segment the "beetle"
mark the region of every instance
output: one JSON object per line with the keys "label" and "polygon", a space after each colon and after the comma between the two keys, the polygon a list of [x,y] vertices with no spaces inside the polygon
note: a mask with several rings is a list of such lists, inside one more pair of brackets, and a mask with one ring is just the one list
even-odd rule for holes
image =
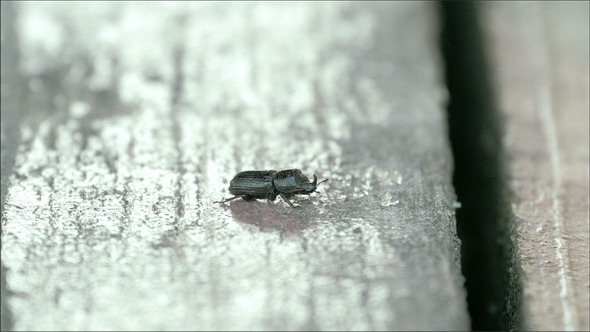
{"label": "beetle", "polygon": [[313,174],[313,181],[311,181],[298,169],[289,169],[278,171],[270,170],[248,171],[244,171],[237,174],[230,182],[229,193],[235,196],[215,203],[223,203],[240,198],[247,201],[258,199],[266,199],[269,201],[274,201],[278,195],[282,198],[293,208],[296,206],[288,199],[295,195],[308,195],[316,191],[317,186],[322,183],[328,181],[328,178],[317,183],[317,176]]}

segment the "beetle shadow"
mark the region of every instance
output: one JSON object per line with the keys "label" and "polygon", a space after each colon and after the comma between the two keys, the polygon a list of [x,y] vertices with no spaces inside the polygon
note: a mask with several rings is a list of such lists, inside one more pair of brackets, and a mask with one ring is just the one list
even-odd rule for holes
{"label": "beetle shadow", "polygon": [[271,232],[278,231],[283,235],[295,235],[312,224],[311,219],[312,212],[307,210],[316,208],[312,205],[302,204],[301,208],[293,208],[277,204],[254,201],[237,200],[230,202],[229,206],[230,210],[235,220],[240,223],[257,227],[261,232]]}

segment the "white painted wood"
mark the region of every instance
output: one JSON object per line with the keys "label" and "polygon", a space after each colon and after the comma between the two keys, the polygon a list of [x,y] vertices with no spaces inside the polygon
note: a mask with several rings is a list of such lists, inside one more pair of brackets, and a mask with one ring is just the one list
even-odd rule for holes
{"label": "white painted wood", "polygon": [[[28,115],[21,125],[21,141],[9,187],[3,223],[2,262],[7,268],[7,289],[17,293],[8,299],[16,329],[129,330],[467,330],[469,325],[459,261],[451,182],[451,160],[443,110],[445,98],[437,46],[437,17],[433,3],[105,3],[24,3],[18,3],[22,71],[29,79]],[[212,202],[227,196],[228,181],[241,170],[299,168],[306,174],[330,179],[318,195],[294,200],[301,207],[293,210],[280,200],[274,203],[235,201],[223,206]]]}

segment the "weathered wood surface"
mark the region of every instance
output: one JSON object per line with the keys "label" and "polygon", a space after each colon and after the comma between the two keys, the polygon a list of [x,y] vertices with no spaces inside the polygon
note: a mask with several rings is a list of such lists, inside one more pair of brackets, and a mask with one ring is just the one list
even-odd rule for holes
{"label": "weathered wood surface", "polygon": [[589,295],[590,291],[589,260],[589,195],[588,191],[589,149],[589,2],[517,3],[494,2],[485,4],[484,25],[488,37],[500,107],[506,121],[505,145],[510,159],[510,187],[514,194],[512,209],[516,218],[516,246],[523,287],[522,328],[526,330],[589,330]]}
{"label": "weathered wood surface", "polygon": [[[7,267],[8,305],[14,316],[14,329],[216,330],[283,329],[360,330],[466,330],[469,326],[459,260],[451,182],[452,163],[446,135],[443,86],[437,44],[436,11],[433,3],[132,3],[24,3],[16,4],[22,69],[28,80],[27,114],[20,128],[21,141],[9,185],[2,224],[2,263]],[[228,196],[227,186],[233,174],[245,169],[281,169],[294,167],[331,181],[321,187],[321,194],[295,200],[302,208],[292,210],[284,203],[234,201],[224,206],[212,202]]]}
{"label": "weathered wood surface", "polygon": [[[19,129],[18,124],[21,112],[17,109],[24,95],[22,87],[23,81],[16,70],[18,66],[18,50],[15,38],[14,12],[10,2],[1,2],[0,38],[1,42],[0,75],[1,92],[0,97],[0,155],[1,159],[0,166],[0,215],[3,215],[4,204],[8,186],[8,180],[13,168],[16,150],[18,146]],[[0,259],[0,330],[9,330],[13,325],[12,314],[8,307],[8,299],[11,294],[6,287],[6,270],[4,264]],[[3,231],[0,226],[0,237]],[[0,239],[0,249],[2,243]]]}

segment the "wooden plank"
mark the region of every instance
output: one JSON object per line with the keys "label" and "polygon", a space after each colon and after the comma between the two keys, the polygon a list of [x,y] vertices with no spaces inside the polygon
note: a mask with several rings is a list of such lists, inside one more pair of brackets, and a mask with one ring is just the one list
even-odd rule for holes
{"label": "wooden plank", "polygon": [[[0,32],[2,44],[0,62],[0,81],[1,85],[0,112],[1,117],[0,126],[0,207],[0,214],[3,218],[4,203],[8,188],[8,181],[13,169],[16,151],[19,141],[19,122],[21,118],[20,106],[23,98],[22,88],[23,80],[18,74],[18,50],[14,25],[14,9],[11,2],[0,2],[1,9]],[[10,330],[13,325],[13,317],[8,305],[7,300],[12,293],[8,289],[6,283],[6,269],[4,263],[0,260],[0,331]],[[0,227],[0,238],[2,234],[2,227]],[[0,240],[0,249],[2,244]]]}
{"label": "wooden plank", "polygon": [[[7,287],[18,294],[7,300],[15,315],[15,329],[214,330],[467,330],[469,325],[459,264],[459,242],[455,234],[454,193],[451,184],[452,161],[446,135],[443,87],[437,46],[436,11],[432,3],[94,3],[22,3],[18,5],[23,69],[30,79],[29,117],[21,127],[22,139],[5,209],[2,260],[7,267]],[[228,181],[240,170],[297,168],[330,180],[316,196],[297,199],[298,210],[276,203],[234,201],[224,206],[212,202],[227,196]]]}
{"label": "wooden plank", "polygon": [[515,197],[511,206],[516,218],[516,242],[523,286],[523,330],[589,330],[589,203],[588,184],[589,152],[589,2],[561,2],[545,3],[529,2],[524,3],[486,3],[484,14],[484,26],[489,41],[500,106],[506,121],[505,145],[510,158],[510,185]]}

